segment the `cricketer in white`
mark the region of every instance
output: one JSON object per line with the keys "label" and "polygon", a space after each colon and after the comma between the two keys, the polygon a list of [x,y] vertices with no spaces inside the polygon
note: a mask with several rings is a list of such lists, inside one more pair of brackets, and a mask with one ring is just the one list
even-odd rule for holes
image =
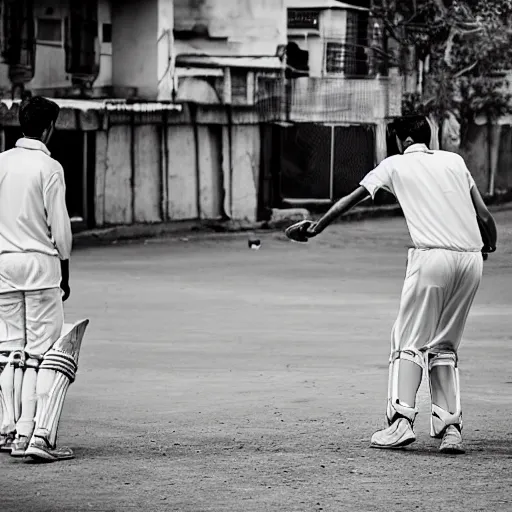
{"label": "cricketer in white", "polygon": [[431,396],[431,436],[442,439],[439,450],[443,453],[464,453],[462,438],[462,418],[458,366],[458,351],[468,314],[482,277],[483,263],[488,254],[495,251],[497,238],[496,225],[484,202],[462,157],[452,152],[428,150],[431,133],[427,120],[421,116],[397,119],[391,126],[401,154],[387,158],[364,178],[354,192],[338,201],[317,223],[311,223],[306,230],[307,238],[317,236],[337,217],[370,196],[374,198],[377,191],[382,188],[393,194],[402,208],[414,247],[409,249],[407,267],[398,315],[392,331],[389,376],[387,416],[388,427],[373,434],[371,446],[377,448],[401,448],[417,440],[413,428],[417,413],[416,398],[424,370],[428,372]]}
{"label": "cricketer in white", "polygon": [[20,105],[19,118],[24,137],[16,142],[16,147],[0,155],[0,410],[2,418],[0,429],[0,450],[8,452],[15,457],[30,457],[37,460],[50,461],[73,458],[73,451],[68,448],[56,448],[57,430],[67,389],[75,378],[81,342],[89,320],[83,320],[74,324],[64,324],[63,302],[69,297],[69,262],[72,246],[71,225],[65,201],[65,185],[63,167],[51,157],[46,145],[52,136],[59,111],[58,104],[41,97],[33,97]]}

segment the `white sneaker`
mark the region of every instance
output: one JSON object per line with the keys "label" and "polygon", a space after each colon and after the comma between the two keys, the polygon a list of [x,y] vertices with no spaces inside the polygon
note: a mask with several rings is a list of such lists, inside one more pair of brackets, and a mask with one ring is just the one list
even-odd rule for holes
{"label": "white sneaker", "polygon": [[411,423],[407,419],[402,417],[396,420],[387,428],[374,433],[371,439],[371,447],[385,449],[395,449],[404,447],[414,442],[416,439]]}
{"label": "white sneaker", "polygon": [[461,454],[465,453],[461,433],[457,427],[453,425],[447,427],[443,436],[441,444],[439,450],[440,453],[451,454]]}

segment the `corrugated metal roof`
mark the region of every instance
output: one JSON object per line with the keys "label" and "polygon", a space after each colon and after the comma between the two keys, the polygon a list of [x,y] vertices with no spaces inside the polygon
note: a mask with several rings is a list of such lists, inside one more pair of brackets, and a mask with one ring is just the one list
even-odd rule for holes
{"label": "corrugated metal roof", "polygon": [[[148,112],[171,111],[181,112],[182,106],[174,103],[156,102],[146,102],[128,103],[124,100],[111,99],[99,100],[66,99],[56,98],[51,98],[54,102],[58,104],[60,108],[65,109],[63,108],[78,110],[83,112],[104,110],[111,111],[134,112],[139,112],[144,113]],[[20,103],[20,100],[1,99],[0,103],[11,109],[13,105]]]}

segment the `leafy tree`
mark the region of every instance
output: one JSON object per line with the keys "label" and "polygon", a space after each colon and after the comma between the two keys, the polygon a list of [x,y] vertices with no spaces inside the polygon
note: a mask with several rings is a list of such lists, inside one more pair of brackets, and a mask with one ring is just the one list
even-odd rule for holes
{"label": "leafy tree", "polygon": [[415,110],[434,115],[440,122],[448,112],[454,112],[462,123],[472,119],[475,114],[482,113],[494,117],[510,112],[512,96],[508,91],[508,84],[504,77],[504,71],[512,69],[512,0],[375,0],[371,15],[382,24],[383,40],[382,49],[377,51],[386,64],[399,66],[405,73],[411,72],[414,59],[407,60],[407,55],[412,48],[418,58],[428,64],[421,93],[407,94],[404,100],[404,111]]}

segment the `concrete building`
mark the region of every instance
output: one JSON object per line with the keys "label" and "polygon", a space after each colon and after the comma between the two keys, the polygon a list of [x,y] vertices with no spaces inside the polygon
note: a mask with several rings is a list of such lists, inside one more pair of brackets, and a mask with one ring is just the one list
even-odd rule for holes
{"label": "concrete building", "polygon": [[282,0],[233,0],[193,2],[181,0],[2,0],[2,61],[0,65],[0,89],[3,97],[0,113],[0,149],[11,148],[20,134],[17,119],[19,99],[26,92],[54,97],[63,109],[50,150],[64,165],[68,190],[68,205],[78,228],[202,218],[229,218],[254,220],[258,214],[260,143],[259,117],[250,111],[257,76],[279,76],[283,69],[283,50],[286,43],[286,12]]}
{"label": "concrete building", "polygon": [[303,51],[308,52],[309,77],[364,77],[371,76],[369,45],[369,2],[344,2],[336,0],[286,0],[287,10],[288,42],[294,43]]}
{"label": "concrete building", "polygon": [[[0,149],[11,148],[20,134],[17,119],[19,97],[28,92],[55,98],[63,109],[50,150],[65,168],[68,191],[68,205],[77,229],[117,225],[201,219],[255,220],[266,215],[269,208],[282,205],[284,199],[333,201],[386,155],[386,119],[400,113],[401,79],[393,69],[385,77],[376,72],[368,48],[368,6],[364,0],[201,0],[2,0],[0,78]],[[308,55],[309,70],[298,78],[286,78],[286,64],[294,63],[290,42]]]}
{"label": "concrete building", "polygon": [[401,114],[402,80],[397,69],[382,69],[371,48],[378,42],[379,32],[370,16],[370,2],[362,0],[286,0],[288,41],[287,50],[287,80],[268,80],[261,83],[259,93],[265,119],[277,121],[268,137],[273,140],[277,154],[274,166],[280,169],[281,198],[285,204],[331,203],[342,195],[350,192],[363,176],[387,156],[386,126],[390,118]]}

